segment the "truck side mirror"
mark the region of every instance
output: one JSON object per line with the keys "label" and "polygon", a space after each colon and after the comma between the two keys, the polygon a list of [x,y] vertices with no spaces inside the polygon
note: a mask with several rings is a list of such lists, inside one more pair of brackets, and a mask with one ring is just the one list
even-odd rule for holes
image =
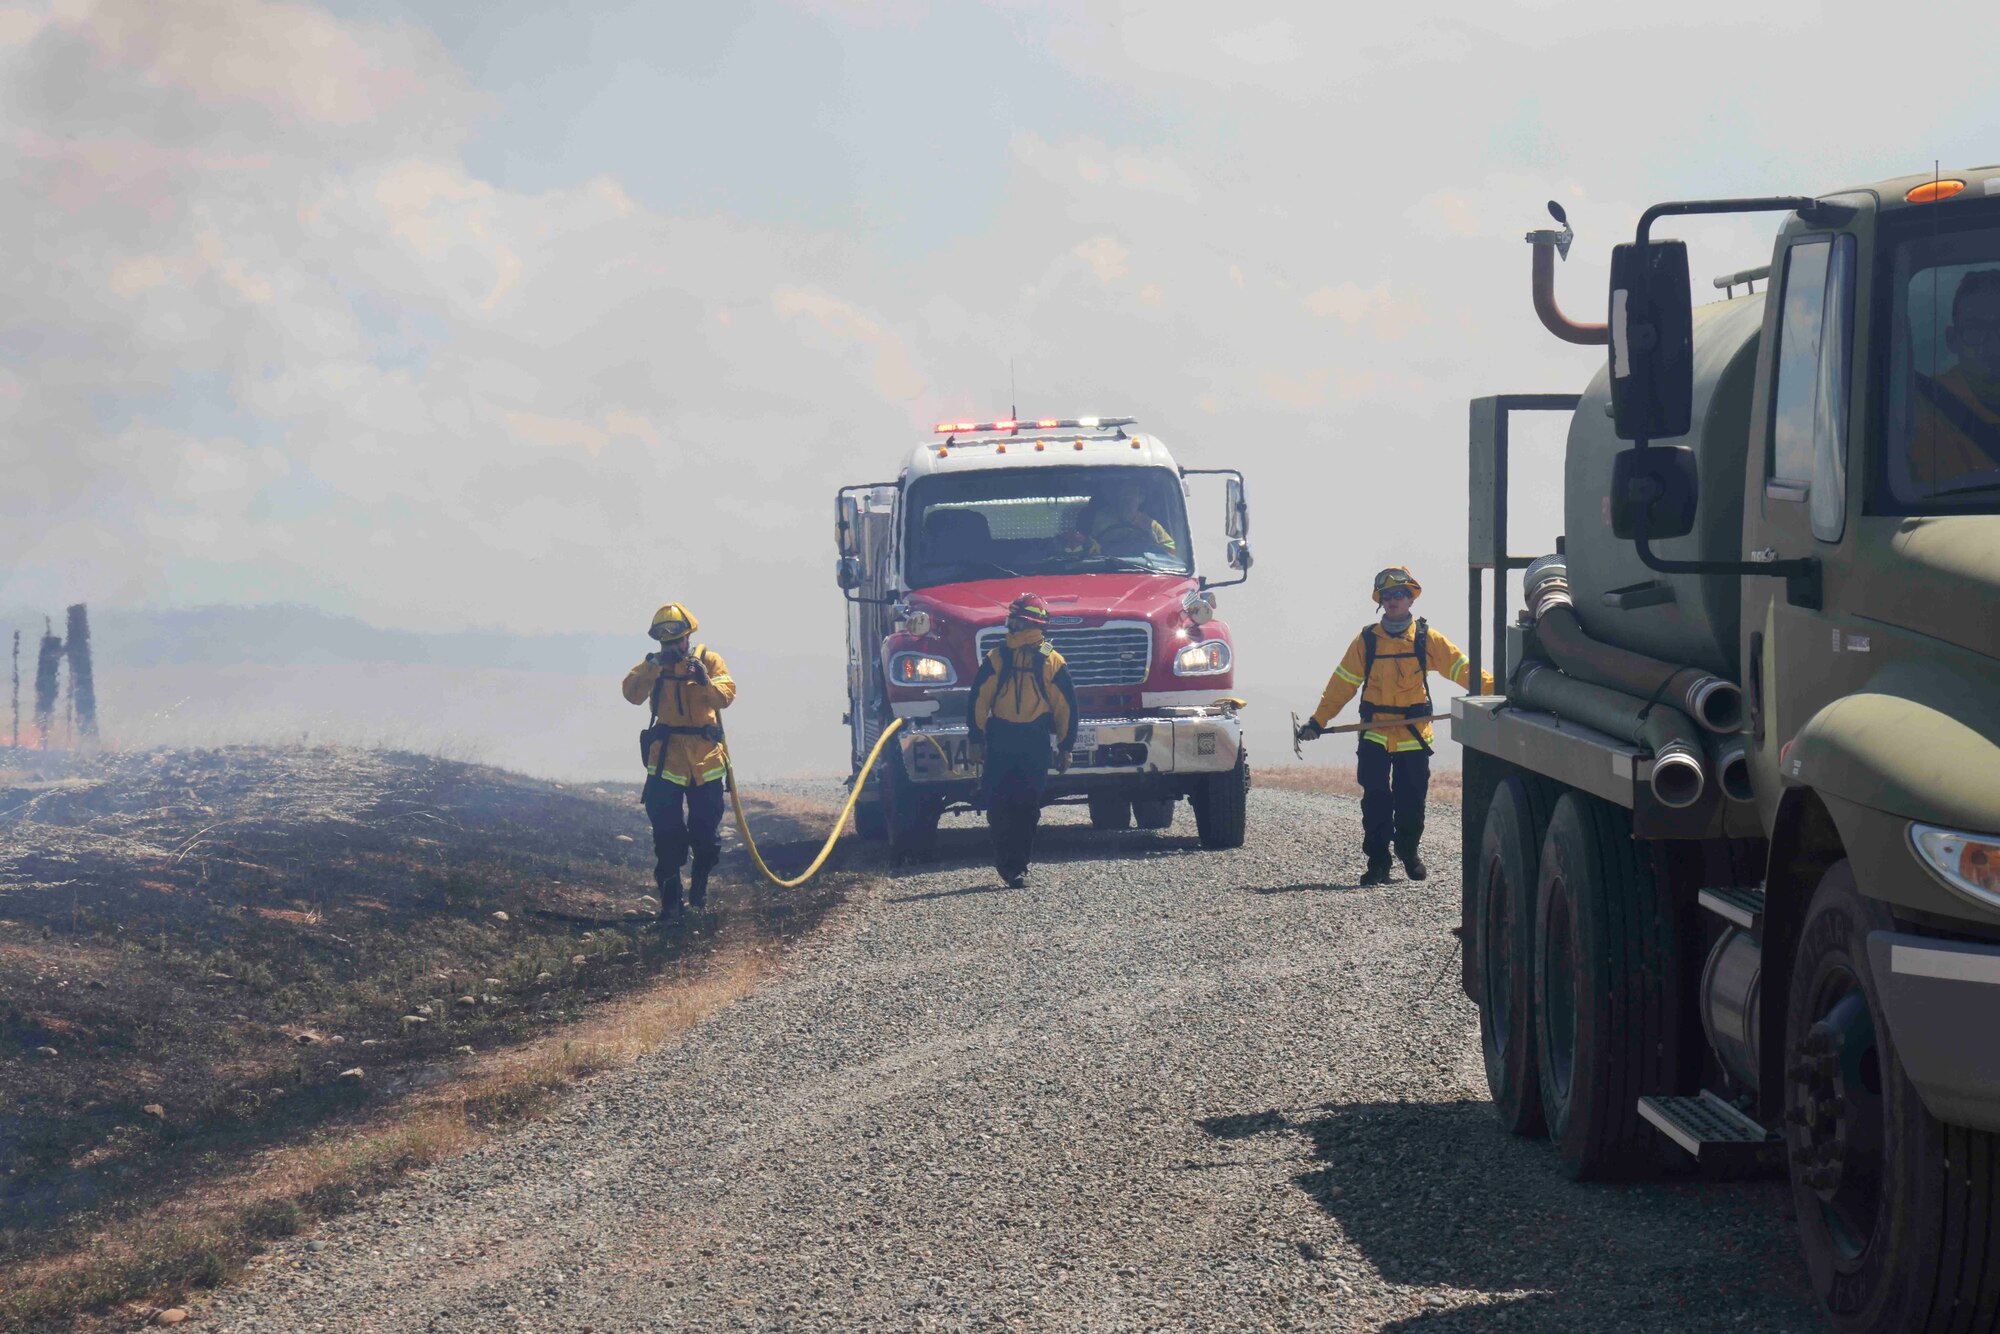
{"label": "truck side mirror", "polygon": [[851,591],[860,587],[863,581],[862,567],[859,558],[854,556],[842,556],[837,560],[836,577],[838,586],[845,591]]}
{"label": "truck side mirror", "polygon": [[1226,553],[1227,563],[1234,569],[1247,574],[1253,563],[1253,555],[1247,539],[1231,538],[1227,544]]}
{"label": "truck side mirror", "polygon": [[858,497],[841,493],[836,500],[836,538],[837,554],[844,559],[859,557],[859,536],[860,502]]}
{"label": "truck side mirror", "polygon": [[1645,514],[1645,532],[1649,541],[1686,535],[1693,529],[1698,500],[1698,467],[1694,451],[1687,446],[1656,446],[1623,450],[1614,457],[1610,502],[1613,536],[1626,541],[1637,536],[1639,514]]}
{"label": "truck side mirror", "polygon": [[1227,536],[1233,539],[1248,539],[1249,518],[1244,485],[1240,478],[1231,477],[1226,480],[1226,502],[1225,531]]}
{"label": "truck side mirror", "polygon": [[1692,381],[1692,311],[1687,250],[1684,241],[1651,241],[1642,252],[1637,245],[1617,245],[1612,256],[1609,329],[1611,395],[1616,434],[1622,439],[1665,439],[1687,434],[1691,423]]}

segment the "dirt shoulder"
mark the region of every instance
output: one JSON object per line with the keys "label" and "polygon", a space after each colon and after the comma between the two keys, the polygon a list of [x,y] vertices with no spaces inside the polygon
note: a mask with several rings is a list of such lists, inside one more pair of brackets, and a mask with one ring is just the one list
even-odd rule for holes
{"label": "dirt shoulder", "polygon": [[[650,839],[631,789],[574,788],[428,756],[333,749],[227,748],[0,767],[0,1158],[0,1325],[59,1327],[70,1314],[221,1281],[259,1244],[503,1123],[535,1112],[569,1078],[623,1059],[746,990],[773,957],[836,904],[859,873],[839,869],[784,897],[751,891],[740,858],[726,858],[713,912],[668,930],[650,922]],[[754,829],[782,850],[823,836],[829,811],[816,800],[746,795]]]}

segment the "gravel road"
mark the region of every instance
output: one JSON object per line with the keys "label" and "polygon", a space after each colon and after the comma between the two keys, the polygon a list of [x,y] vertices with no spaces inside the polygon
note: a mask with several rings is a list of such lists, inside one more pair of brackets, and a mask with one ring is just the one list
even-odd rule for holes
{"label": "gravel road", "polygon": [[1561,1179],[1547,1146],[1502,1135],[1485,1101],[1475,1013],[1456,987],[1457,809],[1434,809],[1430,882],[1357,891],[1359,816],[1351,799],[1253,791],[1250,847],[1224,855],[1199,851],[1186,807],[1168,832],[1094,835],[1074,811],[1058,812],[1028,889],[1003,890],[984,864],[984,826],[948,820],[942,863],[885,877],[840,911],[761,988],[638,1065],[582,1085],[564,1113],[428,1172],[306,1239],[291,1241],[199,1315],[226,1331],[438,1331],[869,1328],[1488,1330],[1818,1330],[1777,1184],[1578,1186]]}

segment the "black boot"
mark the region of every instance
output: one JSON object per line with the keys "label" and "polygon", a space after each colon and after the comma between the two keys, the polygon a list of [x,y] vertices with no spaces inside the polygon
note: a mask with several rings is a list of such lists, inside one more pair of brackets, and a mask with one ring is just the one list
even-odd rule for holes
{"label": "black boot", "polygon": [[1367,868],[1358,882],[1358,887],[1376,887],[1390,883],[1391,860],[1387,854],[1369,854]]}
{"label": "black boot", "polygon": [[1408,878],[1412,881],[1426,880],[1428,875],[1427,867],[1419,854],[1417,846],[1414,842],[1398,843],[1397,852]]}
{"label": "black boot", "polygon": [[687,901],[691,907],[698,910],[706,907],[708,882],[710,874],[718,858],[712,855],[705,856],[702,852],[696,851],[691,867]]}
{"label": "black boot", "polygon": [[677,918],[683,910],[681,877],[679,867],[656,872],[656,887],[659,901],[658,916],[662,921]]}

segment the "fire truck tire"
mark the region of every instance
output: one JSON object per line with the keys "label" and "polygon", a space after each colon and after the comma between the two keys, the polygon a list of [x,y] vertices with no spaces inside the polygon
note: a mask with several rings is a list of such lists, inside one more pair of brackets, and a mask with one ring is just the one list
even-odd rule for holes
{"label": "fire truck tire", "polygon": [[1512,1135],[1537,1135],[1544,1130],[1536,1061],[1533,995],[1533,932],[1539,852],[1559,789],[1545,779],[1531,775],[1509,775],[1499,784],[1487,808],[1475,868],[1473,931],[1469,947],[1474,951],[1483,1056],[1490,1093],[1501,1125]]}
{"label": "fire truck tire", "polygon": [[1091,828],[1098,830],[1124,830],[1132,824],[1133,804],[1130,800],[1106,796],[1092,795],[1087,798],[1087,806]]}
{"label": "fire truck tire", "polygon": [[1173,797],[1153,800],[1135,800],[1132,804],[1134,822],[1137,828],[1144,830],[1162,830],[1170,827],[1173,821],[1176,801]]}
{"label": "fire truck tire", "polygon": [[888,775],[883,785],[886,834],[892,863],[929,861],[935,857],[939,822],[943,805],[935,798],[923,793],[908,777],[898,759],[891,757],[887,765]]}
{"label": "fire truck tire", "polygon": [[1666,1142],[1636,1111],[1641,1095],[1681,1092],[1689,1056],[1680,925],[1667,886],[1655,876],[1649,844],[1633,839],[1629,812],[1595,797],[1570,790],[1555,803],[1539,858],[1533,944],[1533,1011],[1538,1089],[1548,1131],[1564,1171],[1575,1180],[1644,1176],[1665,1168]]}
{"label": "fire truck tire", "polygon": [[870,787],[856,803],[854,810],[854,822],[857,836],[864,841],[879,841],[887,837],[888,827],[886,811],[880,783],[871,783]]}
{"label": "fire truck tire", "polygon": [[1809,1279],[1835,1330],[1848,1334],[1924,1333],[2000,1329],[2000,1136],[1940,1122],[1927,1111],[1891,1044],[1866,946],[1869,932],[1895,928],[1887,907],[1859,893],[1850,864],[1842,859],[1824,873],[1807,911],[1793,965],[1786,1012],[1786,1135],[1793,1195]]}
{"label": "fire truck tire", "polygon": [[1250,782],[1247,758],[1241,756],[1233,770],[1207,776],[1200,781],[1191,798],[1196,820],[1199,842],[1204,849],[1219,850],[1239,848],[1244,845],[1247,829],[1247,798]]}

